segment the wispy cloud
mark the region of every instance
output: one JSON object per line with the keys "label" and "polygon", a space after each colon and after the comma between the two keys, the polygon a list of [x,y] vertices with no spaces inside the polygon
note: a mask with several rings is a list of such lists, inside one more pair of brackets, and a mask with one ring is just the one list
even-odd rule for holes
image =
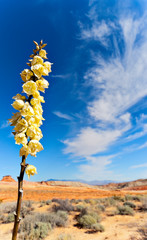
{"label": "wispy cloud", "polygon": [[6,121],[2,123],[0,127],[0,129],[2,129],[6,128],[10,126],[8,121]]}
{"label": "wispy cloud", "polygon": [[68,120],[72,120],[74,118],[72,117],[67,114],[62,113],[58,111],[54,111],[53,114],[60,118],[62,118]]}
{"label": "wispy cloud", "polygon": [[56,78],[66,79],[70,77],[72,75],[70,74],[60,74],[56,75],[51,75],[51,77]]}
{"label": "wispy cloud", "polygon": [[[91,67],[85,72],[84,79],[87,85],[92,87],[92,92],[93,100],[88,102],[86,107],[87,113],[87,118],[91,120],[92,126],[87,125],[80,129],[77,135],[63,141],[65,145],[64,153],[86,158],[89,157],[89,163],[80,166],[80,170],[86,173],[94,171],[94,166],[97,166],[101,164],[102,158],[95,158],[94,163],[93,160],[94,154],[98,154],[107,150],[121,138],[133,128],[132,117],[130,108],[139,102],[144,97],[147,95],[147,60],[146,56],[147,50],[147,31],[146,26],[147,22],[147,18],[146,14],[139,18],[134,18],[133,15],[123,15],[114,22],[102,20],[98,20],[96,6],[91,7],[88,16],[88,23],[86,24],[80,22],[81,40],[85,42],[90,41],[100,42],[107,50],[110,37],[113,39],[113,54],[106,58],[99,53],[90,49],[92,67]],[[136,132],[128,136],[127,140],[132,141],[147,134],[147,127],[144,123],[141,128]],[[106,160],[103,166],[103,173],[106,166],[110,164],[109,160],[106,156]],[[123,44],[120,46],[116,39],[119,36]]]}
{"label": "wispy cloud", "polygon": [[140,149],[147,148],[147,142],[145,142],[145,143],[139,146],[138,149]]}
{"label": "wispy cloud", "polygon": [[79,169],[81,173],[80,178],[89,180],[94,179],[103,179],[105,175],[107,178],[108,179],[113,179],[113,175],[112,171],[111,171],[107,169],[107,165],[110,165],[111,163],[111,159],[115,156],[102,156],[100,157],[87,157],[87,161],[89,161],[85,164],[81,164],[79,167]]}
{"label": "wispy cloud", "polygon": [[147,163],[145,163],[143,164],[131,166],[131,168],[142,168],[147,167]]}
{"label": "wispy cloud", "polygon": [[74,138],[72,139],[68,139],[62,142],[66,145],[66,148],[64,149],[64,153],[68,154],[72,154],[75,156],[81,156],[85,157],[105,151],[111,145],[122,135],[122,131],[120,130],[106,130],[108,131],[103,130],[99,130],[95,128],[88,127],[86,128],[81,129],[80,133]]}

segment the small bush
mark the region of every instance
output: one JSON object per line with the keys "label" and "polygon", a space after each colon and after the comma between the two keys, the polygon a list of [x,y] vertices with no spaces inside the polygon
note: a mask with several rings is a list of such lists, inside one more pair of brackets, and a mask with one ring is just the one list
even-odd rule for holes
{"label": "small bush", "polygon": [[140,210],[147,211],[147,196],[145,196],[141,198],[141,204],[142,202],[141,208],[142,209]]}
{"label": "small bush", "polygon": [[57,240],[72,240],[72,236],[69,234],[62,234],[58,236]]}
{"label": "small bush", "polygon": [[138,229],[138,231],[140,234],[142,240],[146,240],[147,238],[147,224]]}
{"label": "small bush", "polygon": [[20,233],[19,238],[21,240],[35,240],[44,239],[48,234],[49,230],[51,230],[51,226],[50,223],[38,222],[37,222],[33,224],[32,223],[28,223],[26,230]]}
{"label": "small bush", "polygon": [[81,227],[91,229],[93,229],[93,225],[96,224],[101,221],[101,217],[95,212],[91,211],[88,209],[83,209],[80,214],[77,218],[78,223]]}
{"label": "small bush", "polygon": [[25,218],[25,216],[30,214],[33,209],[33,208],[26,207],[25,205],[22,205],[21,210],[21,214],[20,212],[21,218]]}
{"label": "small bush", "polygon": [[5,213],[13,213],[16,209],[16,203],[14,202],[7,202],[9,203],[4,203],[0,204],[0,214]]}
{"label": "small bush", "polygon": [[117,208],[119,216],[120,215],[129,215],[133,216],[134,214],[134,212],[132,208],[128,206],[118,206]]}
{"label": "small bush", "polygon": [[94,230],[98,232],[99,231],[100,232],[104,232],[105,229],[104,229],[103,225],[99,224],[101,223],[97,223],[92,226],[92,230]]}
{"label": "small bush", "polygon": [[133,200],[133,195],[131,195],[127,194],[126,196],[125,194],[125,199],[126,201],[130,201]]}
{"label": "small bush", "polygon": [[121,196],[115,196],[117,195],[113,196],[113,199],[116,201],[124,202],[125,200],[125,198]]}
{"label": "small bush", "polygon": [[58,201],[55,201],[60,205],[54,205],[52,209],[53,209],[54,212],[56,212],[60,210],[63,211],[68,211],[66,212],[74,211],[74,206],[71,204],[70,203],[68,199],[64,200],[59,199],[61,200],[59,200],[58,198]]}
{"label": "small bush", "polygon": [[117,210],[112,210],[107,212],[107,216],[114,216],[119,214],[119,211]]}
{"label": "small bush", "polygon": [[23,207],[32,208],[33,201],[27,200],[25,201],[23,201],[22,205]]}
{"label": "small bush", "polygon": [[5,218],[5,217],[2,213],[0,216],[0,221],[4,222]]}
{"label": "small bush", "polygon": [[80,211],[80,213],[83,209],[87,208],[85,206],[80,204],[81,205],[77,205],[75,209],[76,211]]}
{"label": "small bush", "polygon": [[42,207],[46,205],[46,201],[43,200],[43,202],[42,200],[39,207]]}
{"label": "small bush", "polygon": [[[55,227],[63,227],[65,226],[68,219],[67,213],[63,211],[59,211],[56,213],[43,213],[45,214],[38,213],[31,215],[26,216],[26,218],[21,222],[19,230],[20,234],[20,239],[25,240],[27,240],[26,236],[29,236],[31,240],[34,239],[42,239],[41,237],[45,236],[42,234],[46,234],[47,230],[49,231],[50,230]],[[31,238],[30,236],[32,236],[32,238]],[[40,238],[37,237],[40,236]],[[37,224],[39,225],[36,225]],[[36,230],[33,230],[34,229]]]}
{"label": "small bush", "polygon": [[5,223],[9,223],[14,222],[14,214],[13,213],[9,213],[8,216],[3,216],[3,218],[2,222]]}
{"label": "small bush", "polygon": [[52,200],[47,200],[46,203],[46,205],[50,205],[52,202]]}
{"label": "small bush", "polygon": [[96,205],[97,204],[97,200],[95,199],[90,199],[90,203],[89,201],[90,205]]}
{"label": "small bush", "polygon": [[132,196],[132,200],[140,202],[141,198],[140,196],[134,196],[136,195]]}
{"label": "small bush", "polygon": [[117,202],[118,201],[113,198],[114,197],[109,197],[111,198],[108,198],[109,204],[111,206],[116,206]]}
{"label": "small bush", "polygon": [[78,218],[78,223],[79,223],[81,227],[91,229],[92,226],[97,223],[96,219],[92,216],[87,214],[88,215],[83,215],[82,217]]}
{"label": "small bush", "polygon": [[85,199],[85,201],[84,199],[85,203],[90,203],[90,199]]}
{"label": "small bush", "polygon": [[100,204],[97,206],[97,210],[98,208],[101,212],[105,212],[105,206]]}
{"label": "small bush", "polygon": [[136,205],[134,203],[130,202],[126,202],[122,205],[127,206],[128,206],[134,209],[136,208]]}

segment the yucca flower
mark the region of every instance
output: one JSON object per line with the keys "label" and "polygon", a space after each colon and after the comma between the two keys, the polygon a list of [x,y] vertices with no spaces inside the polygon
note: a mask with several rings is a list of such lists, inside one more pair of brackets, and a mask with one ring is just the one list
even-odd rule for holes
{"label": "yucca flower", "polygon": [[47,80],[41,76],[48,76],[51,71],[51,63],[43,60],[48,58],[45,56],[47,55],[46,51],[42,48],[47,44],[38,43],[34,41],[36,48],[31,56],[30,63],[29,62],[30,69],[24,69],[20,74],[23,81],[24,82],[22,86],[23,92],[26,96],[19,94],[13,97],[14,101],[12,105],[14,109],[20,111],[13,114],[12,118],[8,120],[14,128],[13,134],[15,135],[16,144],[22,144],[23,146],[20,151],[20,155],[21,157],[23,152],[26,157],[29,154],[36,157],[36,153],[44,149],[39,141],[43,136],[40,127],[44,119],[42,115],[43,111],[41,104],[45,102],[43,96],[42,97],[38,91],[45,92],[45,88],[48,88],[49,84]]}
{"label": "yucca flower", "polygon": [[28,176],[29,179],[31,174],[33,176],[35,174],[37,174],[36,166],[35,168],[33,165],[29,165],[26,167],[26,171],[25,171]]}
{"label": "yucca flower", "polygon": [[40,91],[45,93],[45,89],[48,88],[49,84],[47,80],[42,77],[44,76],[48,76],[51,71],[51,62],[45,61],[47,58],[47,53],[43,48],[48,44],[43,44],[43,41],[40,42],[40,44],[34,41],[36,48],[33,52],[34,53],[30,56],[29,63],[26,64],[31,68],[24,69],[20,74],[23,82],[22,89],[22,94],[17,94],[13,98],[14,100],[12,104],[13,108],[18,111],[14,113],[11,119],[9,119],[11,126],[14,126],[13,132],[15,141],[15,143],[22,146],[20,150],[19,154],[22,158],[20,175],[18,178],[18,195],[16,211],[15,216],[14,227],[12,236],[12,240],[16,240],[18,230],[18,226],[20,221],[20,213],[21,203],[23,192],[23,182],[24,173],[25,171],[29,178],[35,174],[37,174],[36,166],[26,164],[26,159],[29,154],[32,156],[36,157],[36,154],[42,150],[43,150],[43,146],[39,141],[43,136],[42,132],[40,128],[44,119],[42,115],[43,113],[43,109],[41,103],[45,103],[43,96],[40,95]]}

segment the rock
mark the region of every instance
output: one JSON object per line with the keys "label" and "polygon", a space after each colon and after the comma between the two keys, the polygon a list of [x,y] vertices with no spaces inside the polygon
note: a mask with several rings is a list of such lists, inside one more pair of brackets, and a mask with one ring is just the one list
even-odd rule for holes
{"label": "rock", "polygon": [[1,181],[4,182],[17,182],[9,175],[5,176],[4,175]]}

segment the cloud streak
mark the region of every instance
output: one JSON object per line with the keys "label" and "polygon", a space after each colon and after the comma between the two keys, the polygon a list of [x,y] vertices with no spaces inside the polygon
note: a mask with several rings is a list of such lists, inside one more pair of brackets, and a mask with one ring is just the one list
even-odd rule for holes
{"label": "cloud streak", "polygon": [[143,164],[131,166],[131,168],[135,168],[134,169],[138,168],[142,168],[147,167],[147,163],[145,163]]}
{"label": "cloud streak", "polygon": [[9,127],[9,123],[10,122],[6,121],[2,123],[0,127],[0,129],[3,129]]}
{"label": "cloud streak", "polygon": [[60,118],[62,118],[68,120],[72,120],[73,118],[67,114],[62,113],[59,111],[54,111],[53,114]]}
{"label": "cloud streak", "polygon": [[[105,167],[111,163],[107,157],[103,163],[103,156],[96,158],[94,162],[92,160],[95,154],[105,152],[121,138],[126,134],[129,134],[128,130],[133,129],[132,118],[130,108],[139,102],[144,97],[147,95],[147,60],[146,56],[147,50],[147,31],[146,27],[147,21],[147,17],[145,13],[141,18],[136,18],[131,15],[122,15],[117,22],[98,20],[96,6],[91,7],[88,16],[88,24],[80,23],[81,36],[81,40],[85,42],[94,42],[101,43],[108,51],[108,43],[110,43],[110,36],[113,40],[113,53],[108,57],[104,57],[97,51],[90,50],[92,67],[87,70],[84,75],[85,84],[93,88],[92,92],[93,100],[88,102],[86,108],[87,116],[91,121],[93,126],[88,125],[80,129],[77,135],[62,142],[65,144],[64,153],[85,158],[89,162],[80,166],[80,170],[86,173],[94,171],[94,167],[100,165],[104,172]],[[126,140],[132,141],[143,136],[147,133],[146,123],[143,127],[133,134],[127,137]],[[121,39],[122,43],[120,47],[117,37]]]}

